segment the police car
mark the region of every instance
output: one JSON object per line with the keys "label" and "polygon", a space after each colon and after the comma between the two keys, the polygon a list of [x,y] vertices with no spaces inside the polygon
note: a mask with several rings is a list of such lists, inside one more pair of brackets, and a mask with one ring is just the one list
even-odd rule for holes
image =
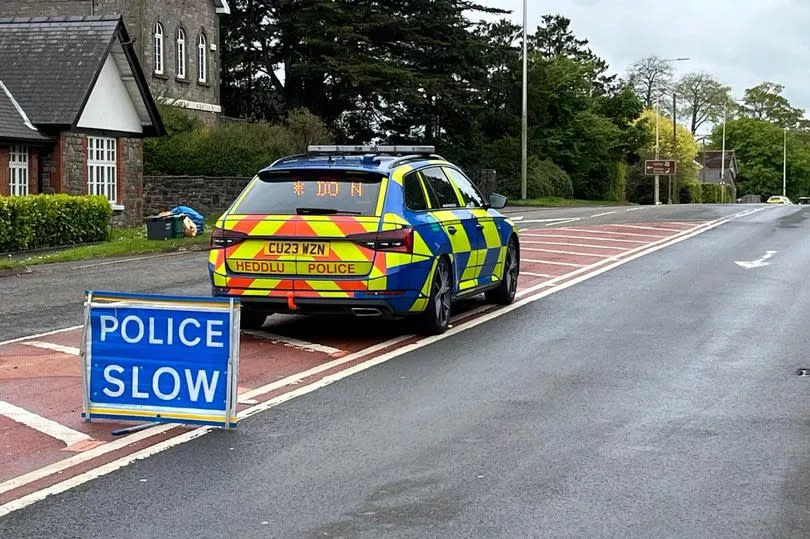
{"label": "police car", "polygon": [[261,327],[269,313],[282,312],[368,316],[420,316],[426,334],[439,334],[447,328],[454,299],[485,293],[490,302],[509,305],[515,298],[520,261],[520,249],[517,228],[496,209],[504,208],[507,198],[494,194],[486,201],[461,169],[435,154],[433,146],[310,146],[307,154],[282,158],[259,172],[219,219],[213,232],[209,266],[214,295],[240,298],[243,327]]}

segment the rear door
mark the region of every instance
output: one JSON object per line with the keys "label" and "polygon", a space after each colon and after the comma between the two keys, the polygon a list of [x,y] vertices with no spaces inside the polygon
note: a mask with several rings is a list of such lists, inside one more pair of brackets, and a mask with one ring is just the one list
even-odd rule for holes
{"label": "rear door", "polygon": [[370,273],[376,252],[351,237],[378,231],[380,226],[379,209],[382,196],[382,175],[349,171],[291,170],[265,173],[254,180],[242,196],[236,201],[226,217],[226,225],[244,236],[238,244],[226,250],[226,264],[230,272],[257,278],[295,278],[293,289],[298,290],[335,290],[334,280],[362,278]]}
{"label": "rear door", "polygon": [[462,211],[461,204],[457,191],[439,165],[420,170],[421,174],[427,188],[431,206],[431,214],[441,225],[449,240],[453,255],[453,265],[455,280],[459,291],[467,290],[475,287],[477,283],[477,255],[472,248],[476,238],[469,233],[471,227],[474,228],[470,212]]}

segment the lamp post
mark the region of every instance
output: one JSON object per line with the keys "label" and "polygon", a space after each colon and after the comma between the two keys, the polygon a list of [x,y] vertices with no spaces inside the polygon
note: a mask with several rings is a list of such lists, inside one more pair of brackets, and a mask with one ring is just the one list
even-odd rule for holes
{"label": "lamp post", "polygon": [[527,145],[527,52],[527,0],[523,0],[523,28],[522,33],[523,37],[522,66],[522,109],[521,118],[522,122],[521,131],[521,199],[527,199],[527,160],[528,156]]}
{"label": "lamp post", "polygon": [[[660,96],[657,96],[655,103],[656,129],[656,135],[655,158],[657,161],[659,158],[659,111],[658,109]],[[654,198],[654,205],[660,205],[660,179],[659,175],[655,175]],[[674,148],[677,148],[676,127],[676,103],[673,91],[673,136]],[[680,57],[678,58],[662,59],[661,62],[670,62],[687,61],[691,59],[687,57]],[[672,189],[672,181],[670,175],[669,188],[669,203],[671,203]]]}
{"label": "lamp post", "polygon": [[784,127],[783,150],[783,175],[782,196],[786,198],[786,176],[787,154],[787,133],[788,129]]}

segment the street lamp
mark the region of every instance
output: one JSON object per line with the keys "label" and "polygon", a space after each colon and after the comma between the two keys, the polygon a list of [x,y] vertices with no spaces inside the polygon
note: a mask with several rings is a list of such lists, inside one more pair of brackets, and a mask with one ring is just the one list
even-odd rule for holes
{"label": "street lamp", "polygon": [[782,196],[786,198],[786,176],[787,154],[787,136],[788,128],[786,127],[784,128],[783,149],[783,181]]}
{"label": "street lamp", "polygon": [[[656,122],[656,160],[659,160],[659,111],[658,111],[660,96],[656,98],[655,108]],[[677,147],[676,114],[676,107],[675,94],[673,91],[673,151],[675,151]],[[660,177],[656,173],[655,177],[654,196],[654,205],[660,205]],[[663,59],[660,61],[664,62],[670,62],[687,61],[691,59],[687,57],[677,57],[679,58]],[[668,200],[671,205],[672,189],[672,181],[670,176]]]}
{"label": "street lamp", "polygon": [[527,52],[527,0],[523,0],[523,40],[522,63],[522,110],[521,117],[522,121],[521,132],[521,199],[525,200],[527,197],[527,160],[528,156],[527,145]]}

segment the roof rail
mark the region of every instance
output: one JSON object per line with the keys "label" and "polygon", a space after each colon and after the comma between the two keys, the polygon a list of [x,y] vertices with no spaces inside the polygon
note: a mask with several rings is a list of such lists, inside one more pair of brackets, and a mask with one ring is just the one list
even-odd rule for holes
{"label": "roof rail", "polygon": [[308,153],[331,154],[405,154],[430,155],[435,152],[435,147],[431,145],[387,145],[383,146],[371,145],[312,145],[308,147]]}

